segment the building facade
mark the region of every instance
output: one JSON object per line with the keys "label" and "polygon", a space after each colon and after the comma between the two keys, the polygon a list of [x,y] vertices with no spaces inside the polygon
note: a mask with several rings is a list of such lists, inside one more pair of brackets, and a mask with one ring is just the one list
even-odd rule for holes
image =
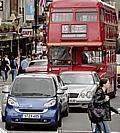
{"label": "building facade", "polygon": [[4,3],[3,4],[3,8],[2,6],[3,10],[1,11],[0,12],[0,19],[3,21],[7,20],[10,16],[10,0],[0,0],[0,2]]}

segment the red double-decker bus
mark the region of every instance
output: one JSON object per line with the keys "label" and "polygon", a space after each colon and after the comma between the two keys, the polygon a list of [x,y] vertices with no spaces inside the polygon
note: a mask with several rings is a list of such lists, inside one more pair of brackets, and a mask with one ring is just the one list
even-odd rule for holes
{"label": "red double-decker bus", "polygon": [[56,73],[59,73],[63,71],[74,70],[78,71],[85,70],[90,70],[95,71],[99,73],[100,77],[106,77],[110,78],[112,85],[112,91],[110,90],[113,94],[115,93],[116,83],[116,68],[115,64],[116,60],[115,49],[116,49],[117,27],[117,20],[116,11],[114,7],[107,4],[98,0],[70,0],[66,2],[66,0],[62,0],[51,3],[50,8],[50,15],[48,27],[48,44],[47,42],[48,49],[49,67],[49,71]]}

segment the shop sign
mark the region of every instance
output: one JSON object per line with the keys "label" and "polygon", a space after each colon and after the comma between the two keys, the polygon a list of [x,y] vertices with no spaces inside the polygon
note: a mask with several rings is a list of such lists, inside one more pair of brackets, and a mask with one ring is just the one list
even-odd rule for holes
{"label": "shop sign", "polygon": [[27,36],[30,37],[28,36],[33,36],[33,29],[31,28],[23,28],[22,30],[22,34],[23,36]]}

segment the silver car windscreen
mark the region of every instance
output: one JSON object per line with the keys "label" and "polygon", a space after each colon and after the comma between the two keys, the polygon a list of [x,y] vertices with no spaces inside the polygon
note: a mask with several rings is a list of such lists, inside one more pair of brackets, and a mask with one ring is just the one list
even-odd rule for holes
{"label": "silver car windscreen", "polygon": [[61,74],[60,78],[61,76],[61,78],[65,84],[76,84],[89,85],[93,85],[94,83],[92,75],[88,74],[78,74],[80,73],[76,74],[72,73],[70,74]]}

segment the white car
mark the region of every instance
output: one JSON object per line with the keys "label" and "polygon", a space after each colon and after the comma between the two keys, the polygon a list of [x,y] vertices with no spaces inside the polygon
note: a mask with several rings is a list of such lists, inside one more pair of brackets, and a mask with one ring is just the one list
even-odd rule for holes
{"label": "white car", "polygon": [[67,92],[69,95],[69,107],[77,107],[86,108],[88,107],[88,103],[92,100],[92,97],[96,90],[99,83],[100,79],[97,73],[93,71],[65,71],[60,74],[60,77],[68,88]]}

